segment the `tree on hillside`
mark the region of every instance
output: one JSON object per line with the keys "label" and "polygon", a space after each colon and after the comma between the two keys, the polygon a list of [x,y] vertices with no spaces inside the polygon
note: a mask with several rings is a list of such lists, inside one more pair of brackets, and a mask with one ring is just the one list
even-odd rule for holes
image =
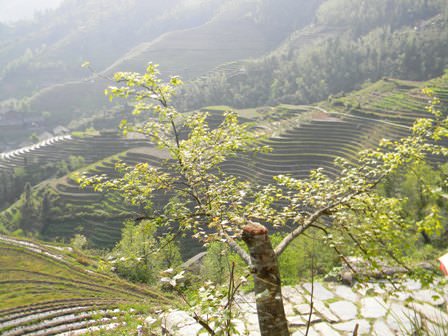
{"label": "tree on hillside", "polygon": [[[406,264],[406,257],[403,251],[414,239],[409,230],[410,224],[400,216],[400,200],[379,196],[374,188],[387,176],[404,164],[425,159],[427,153],[447,155],[447,148],[427,141],[435,141],[447,136],[448,121],[435,107],[438,103],[435,99],[432,109],[435,119],[423,119],[416,122],[411,136],[398,141],[384,141],[378,149],[363,151],[356,164],[339,159],[340,175],[332,180],[320,169],[311,172],[308,179],[300,180],[287,176],[278,176],[272,185],[259,185],[220,170],[220,163],[244,151],[261,151],[256,142],[257,134],[238,122],[235,112],[225,112],[223,121],[216,129],[210,129],[207,123],[207,113],[179,114],[169,102],[182,80],[173,76],[167,83],[159,79],[156,65],[150,64],[144,74],[116,72],[114,79],[120,86],[108,88],[107,93],[111,98],[123,98],[133,102],[133,121],[123,120],[120,125],[124,133],[135,132],[144,135],[170,154],[171,159],[162,162],[161,167],[155,167],[143,162],[131,167],[121,163],[116,166],[123,174],[121,178],[109,179],[105,176],[83,177],[83,186],[92,185],[96,191],[118,190],[128,202],[146,210],[145,220],[155,226],[176,226],[203,242],[222,241],[229,245],[249,267],[253,275],[260,330],[263,336],[289,335],[281,294],[281,281],[276,260],[293,241],[310,230],[319,230],[325,233],[326,240],[340,255],[341,259],[347,261],[346,255],[362,255],[372,267],[380,267],[381,262]],[[267,227],[284,229],[288,233],[274,249],[271,244]],[[169,200],[162,209],[155,208],[152,201],[163,193]],[[422,228],[428,230],[432,222],[428,221]],[[238,241],[242,239],[247,246],[247,251]],[[353,243],[347,248],[347,240]]]}
{"label": "tree on hillside", "polygon": [[[416,222],[416,228],[430,219],[434,221],[433,227],[438,229],[438,233],[442,233],[444,230],[442,223],[446,221],[448,206],[448,201],[446,198],[446,190],[448,186],[446,178],[448,175],[448,163],[438,165],[436,169],[432,166],[425,162],[416,162],[388,177],[385,182],[381,187],[382,193],[388,196],[397,195],[405,200],[403,208],[404,216],[410,220]],[[431,244],[435,243],[431,238],[434,233],[420,230],[425,244]]]}
{"label": "tree on hillside", "polygon": [[20,210],[21,210],[21,227],[28,227],[33,220],[34,214],[34,206],[32,198],[32,188],[31,183],[27,182],[24,187],[23,198],[23,203]]}

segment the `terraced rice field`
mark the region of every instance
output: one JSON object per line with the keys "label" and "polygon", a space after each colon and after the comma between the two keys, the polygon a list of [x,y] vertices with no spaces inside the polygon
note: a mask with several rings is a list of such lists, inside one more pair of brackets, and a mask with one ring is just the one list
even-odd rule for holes
{"label": "terraced rice field", "polygon": [[109,132],[107,133],[83,137],[75,137],[70,135],[51,138],[40,143],[4,153],[0,153],[0,169],[13,169],[19,167],[23,167],[29,163],[35,164],[67,160],[71,155],[76,156],[83,156],[87,163],[92,163],[130,148],[149,145],[149,141],[134,139],[124,139],[115,132]]}
{"label": "terraced rice field", "polygon": [[339,157],[355,160],[358,152],[363,148],[374,145],[381,136],[375,126],[374,122],[365,123],[352,118],[344,120],[336,118],[330,118],[326,120],[314,120],[292,128],[275,137],[269,138],[261,143],[270,147],[273,150],[269,153],[235,159],[224,163],[224,171],[244,176],[252,180],[264,183],[271,183],[274,176],[281,174],[289,174],[298,178],[306,178],[309,174],[310,170],[323,167],[332,175],[337,174],[337,169],[334,164],[334,158]]}
{"label": "terraced rice field", "polygon": [[[359,150],[375,147],[382,138],[399,138],[409,134],[409,127],[416,118],[429,116],[425,110],[429,99],[421,94],[421,87],[432,86],[444,106],[448,106],[448,75],[427,83],[386,80],[373,84],[358,92],[315,106],[304,106],[282,105],[275,108],[263,108],[239,111],[243,122],[250,122],[253,128],[265,132],[268,136],[260,143],[272,147],[271,153],[240,156],[223,163],[223,171],[260,183],[272,183],[274,175],[289,174],[298,178],[306,178],[311,170],[322,166],[331,177],[339,174],[333,160],[339,156],[355,162]],[[52,207],[60,210],[50,215],[41,233],[46,239],[67,239],[78,232],[85,234],[95,245],[110,247],[119,239],[123,220],[135,215],[134,210],[125,205],[118,195],[102,195],[87,189],[82,190],[70,177],[44,183],[41,189],[50,195]],[[95,137],[69,139],[47,146],[40,147],[3,160],[11,167],[22,163],[24,154],[47,160],[54,160],[71,155],[85,154],[88,162],[96,162],[88,166],[89,174],[106,174],[114,176],[114,165],[120,159],[130,165],[144,161],[157,166],[167,155],[151,147],[146,141],[117,139],[116,135],[108,134]],[[215,127],[222,119],[221,113],[229,107],[218,106],[203,109],[211,113],[209,121],[211,127]],[[13,219],[17,210],[13,206],[2,214],[7,221]],[[99,156],[103,158],[109,155],[113,155],[96,163]],[[155,202],[163,205],[164,197]]]}
{"label": "terraced rice field", "polygon": [[123,316],[130,311],[136,313],[149,313],[149,307],[155,308],[168,303],[168,299],[157,292],[142,286],[137,286],[111,276],[96,271],[96,261],[69,250],[34,242],[26,241],[0,236],[0,332],[1,336],[35,335],[59,335],[70,332],[84,330],[90,327],[101,325],[111,327],[117,326],[123,322]]}
{"label": "terraced rice field", "polygon": [[446,106],[448,102],[448,97],[446,93],[448,89],[448,76],[445,76],[429,82],[414,82],[386,79],[345,97],[338,98],[330,104],[324,104],[325,107],[330,110],[362,117],[367,117],[409,126],[413,123],[416,118],[429,116],[425,111],[429,98],[423,95],[421,91],[423,87],[429,87],[434,89],[436,95],[441,98],[442,105]]}
{"label": "terraced rice field", "polygon": [[183,30],[174,31],[161,36],[157,39],[150,42],[143,43],[139,45],[109,67],[104,73],[109,74],[121,69],[120,71],[139,68],[141,64],[145,64],[148,60],[152,60],[156,63],[160,63],[162,73],[166,75],[179,74],[185,79],[191,79],[202,75],[222,64],[233,61],[261,56],[268,50],[273,41],[262,34],[254,22],[243,18],[229,25],[224,13],[219,17],[212,20],[199,27]]}
{"label": "terraced rice field", "polygon": [[[50,214],[47,224],[42,232],[43,237],[51,240],[60,238],[73,236],[75,228],[87,237],[95,246],[110,247],[120,238],[122,225],[126,219],[138,216],[136,210],[126,205],[118,194],[110,194],[106,195],[94,192],[91,188],[81,189],[77,182],[69,177],[65,177],[54,181],[42,187],[42,191],[51,194],[51,208],[59,209],[57,213]],[[88,171],[89,175],[97,174],[101,175],[116,176],[115,167],[115,162],[122,161],[129,165],[134,165],[139,162],[144,161],[155,165],[159,164],[160,160],[166,158],[166,154],[150,148],[144,148],[138,147],[108,159],[97,164],[91,165]]]}
{"label": "terraced rice field", "polygon": [[[311,169],[322,167],[332,176],[339,174],[333,159],[340,157],[355,161],[360,149],[376,146],[380,139],[401,137],[409,134],[409,127],[416,118],[429,115],[424,111],[429,99],[421,94],[421,87],[433,86],[444,110],[448,111],[448,76],[427,83],[418,83],[389,80],[377,83],[353,94],[314,106],[296,106],[284,105],[274,108],[241,111],[244,122],[250,122],[252,127],[267,134],[260,144],[272,147],[272,152],[246,155],[226,161],[223,165],[224,171],[258,183],[270,183],[275,175],[286,174],[305,179]],[[122,319],[132,305],[164,304],[167,300],[158,293],[142,287],[138,287],[98,272],[96,268],[96,261],[82,255],[50,246],[0,236],[0,334],[5,336],[24,335],[67,335],[71,330],[80,331],[100,325],[115,327],[122,323]],[[34,188],[33,195],[38,198],[46,193],[55,212],[50,212],[41,233],[45,239],[68,239],[76,233],[84,233],[95,246],[111,247],[120,237],[122,222],[135,214],[135,210],[125,205],[119,195],[104,195],[95,193],[90,189],[81,189],[69,175],[58,179],[43,182]],[[89,164],[85,169],[90,174],[107,174],[114,177],[114,164],[120,160],[132,165],[142,161],[157,165],[168,156],[143,140],[127,140],[111,133],[83,138],[68,137],[51,139],[44,143],[0,155],[0,170],[23,166],[29,160],[36,162],[58,161],[73,155],[83,155]],[[214,128],[222,119],[221,112],[228,107],[213,107],[206,109],[211,113],[210,124]],[[20,208],[13,206],[1,213],[2,219],[12,223]],[[164,197],[155,202],[163,205]]]}

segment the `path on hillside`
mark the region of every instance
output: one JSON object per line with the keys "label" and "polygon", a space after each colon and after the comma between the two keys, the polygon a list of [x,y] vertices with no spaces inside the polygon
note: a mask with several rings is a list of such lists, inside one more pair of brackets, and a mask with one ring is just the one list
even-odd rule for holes
{"label": "path on hillside", "polygon": [[28,241],[18,240],[1,235],[0,236],[0,241],[1,241],[14,245],[20,246],[25,248],[31,251],[36,253],[45,255],[52,258],[59,260],[63,260],[63,256],[58,254],[52,253],[46,250],[41,246]]}
{"label": "path on hillside", "polygon": [[[371,283],[363,288],[350,287],[335,283],[314,283],[313,311],[310,317],[310,292],[312,287],[310,283],[294,286],[286,286],[282,288],[286,313],[293,336],[300,336],[305,335],[307,322],[310,318],[311,324],[308,336],[352,336],[356,325],[358,325],[358,335],[374,335],[378,336],[401,335],[412,335],[416,322],[420,329],[423,325],[428,331],[428,335],[445,335],[448,328],[448,315],[446,311],[446,298],[448,294],[448,286],[443,287],[435,285],[424,290],[419,282],[408,280],[403,286],[403,290],[394,293],[388,292],[378,283]],[[237,305],[242,313],[236,322],[238,331],[247,330],[250,336],[259,336],[258,320],[256,313],[255,298],[253,294],[244,294],[237,299]],[[173,336],[193,336],[202,328],[186,312],[174,311],[165,315],[165,324]],[[390,285],[384,283],[385,287],[390,289]]]}

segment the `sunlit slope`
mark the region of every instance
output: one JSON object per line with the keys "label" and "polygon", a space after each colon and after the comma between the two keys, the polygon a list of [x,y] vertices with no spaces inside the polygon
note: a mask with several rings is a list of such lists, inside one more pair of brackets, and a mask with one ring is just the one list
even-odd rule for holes
{"label": "sunlit slope", "polygon": [[219,1],[209,1],[208,5],[202,7],[184,0],[144,1],[115,0],[113,7],[107,1],[93,0],[81,5],[77,1],[67,0],[56,11],[45,13],[32,23],[23,23],[4,32],[0,46],[0,100],[12,96],[24,96],[36,90],[55,84],[65,83],[83,78],[89,75],[80,68],[80,64],[88,58],[100,70],[104,69],[128,51],[140,43],[153,40],[162,34],[170,31],[194,27],[205,23],[213,17],[215,10],[220,6]]}
{"label": "sunlit slope", "polygon": [[[206,73],[221,64],[236,60],[257,57],[268,51],[268,46],[272,44],[259,28],[254,21],[249,18],[242,17],[235,19],[217,19],[198,27],[166,33],[153,41],[142,43],[132,49],[101,73],[105,76],[109,76],[118,71],[140,71],[149,61],[161,64],[160,69],[165,76],[172,75],[179,75],[185,79],[195,78]],[[88,80],[75,81],[51,85],[35,94],[31,98],[31,106],[37,110],[47,110],[51,112],[71,110],[75,109],[90,110],[102,105],[108,105],[102,94],[104,89],[109,83],[95,76]]]}
{"label": "sunlit slope", "polygon": [[144,287],[131,284],[112,276],[100,273],[96,270],[98,261],[73,251],[69,248],[45,245],[41,243],[0,236],[0,334],[5,336],[30,334],[49,335],[80,329],[95,325],[105,325],[121,321],[121,316],[131,307],[149,307],[156,308],[167,303],[167,299],[157,292]]}
{"label": "sunlit slope", "polygon": [[[207,17],[207,21],[190,19],[197,24],[188,23],[178,28],[172,23],[179,14],[184,20],[183,13],[190,5],[176,12],[165,14],[160,20],[171,28],[155,36],[149,32],[145,35],[141,32],[139,42],[131,46],[128,41],[116,44],[115,57],[108,63],[101,58],[101,52],[107,53],[107,49],[101,49],[102,41],[98,43],[99,47],[94,50],[88,49],[96,56],[90,59],[87,55],[77,62],[77,76],[62,76],[57,80],[50,81],[39,87],[29,91],[31,111],[49,111],[55,119],[57,115],[63,115],[66,121],[59,119],[60,123],[66,123],[75,116],[76,111],[98,111],[101,107],[108,106],[108,102],[102,95],[104,88],[111,83],[103,79],[118,71],[142,71],[148,62],[159,63],[163,76],[179,75],[186,81],[206,74],[220,65],[240,60],[256,58],[272,50],[292,31],[292,27],[275,28],[264,24],[262,18],[277,15],[270,13],[259,13],[259,3],[264,1],[245,0],[236,2],[205,4],[201,5],[207,16],[198,7],[192,16]],[[305,10],[307,18],[298,19],[297,27],[305,25],[311,20],[315,10],[308,5]],[[101,76],[92,76],[89,71],[80,69],[81,64],[87,60],[91,61],[92,66]],[[67,38],[67,48],[82,42],[72,42],[73,38],[79,39],[84,35],[77,32]],[[59,43],[58,47],[61,53],[66,52],[63,47],[64,43]],[[22,85],[26,78],[24,73],[17,85]],[[145,24],[138,31],[148,29]],[[156,24],[149,18],[150,25]],[[85,34],[90,39],[90,31]],[[122,53],[117,55],[117,49]],[[100,64],[95,58],[100,58]],[[10,80],[18,81],[16,77]],[[122,35],[127,35],[124,30]],[[14,86],[8,83],[8,87]],[[171,14],[173,19],[169,20]]]}
{"label": "sunlit slope", "polygon": [[[289,174],[298,178],[306,178],[311,170],[322,167],[332,177],[339,173],[334,161],[338,156],[355,162],[359,150],[375,147],[383,137],[391,139],[406,136],[410,131],[410,126],[416,118],[429,116],[425,108],[429,100],[420,92],[423,87],[433,87],[436,93],[440,96],[443,107],[448,106],[448,75],[428,82],[412,82],[389,79],[385,79],[345,96],[332,98],[318,105],[308,106],[281,105],[274,108],[264,107],[239,111],[245,122],[250,122],[255,129],[266,134],[261,144],[271,146],[272,152],[240,156],[222,163],[224,171],[258,183],[272,183],[274,175]],[[139,210],[128,207],[118,195],[105,195],[97,193],[90,189],[81,189],[73,178],[68,176],[44,183],[33,189],[33,194],[39,204],[46,194],[50,205],[46,224],[37,230],[47,239],[68,238],[77,233],[83,233],[97,246],[111,246],[119,239],[121,227],[125,218],[138,218]],[[141,161],[157,166],[166,154],[148,146],[138,146],[91,165],[84,169],[90,174],[104,174],[115,176],[114,168],[116,161],[121,160],[131,165]],[[20,201],[1,213],[0,220],[12,231],[21,227],[17,219],[22,203]],[[214,126],[219,122],[221,113],[229,108],[225,106],[216,106],[205,109],[211,113],[210,122]],[[155,204],[162,207],[166,198],[156,198]],[[49,158],[53,154],[48,152]]]}
{"label": "sunlit slope", "polygon": [[172,75],[179,74],[185,79],[190,79],[206,73],[218,65],[234,60],[256,57],[266,52],[271,43],[259,28],[254,21],[247,17],[232,19],[218,18],[200,27],[168,33],[152,42],[140,45],[115,63],[107,70],[110,72],[131,70],[136,71],[150,60],[161,65],[161,70],[164,75]]}

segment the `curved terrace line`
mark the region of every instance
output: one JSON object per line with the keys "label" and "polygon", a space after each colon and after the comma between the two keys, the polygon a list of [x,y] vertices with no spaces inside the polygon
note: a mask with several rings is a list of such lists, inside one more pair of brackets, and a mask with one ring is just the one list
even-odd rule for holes
{"label": "curved terrace line", "polygon": [[384,120],[372,118],[358,116],[350,114],[334,111],[329,111],[321,107],[317,106],[307,106],[310,108],[315,109],[321,112],[328,114],[334,114],[351,117],[351,118],[355,118],[364,120],[373,121],[397,127],[400,127],[408,130],[412,129],[410,127],[392,122]]}
{"label": "curved terrace line", "polygon": [[39,143],[28,146],[22,147],[21,148],[6,152],[0,153],[0,159],[5,160],[11,159],[12,158],[38,149],[42,147],[48,146],[53,144],[67,140],[71,140],[72,139],[72,135],[66,135],[62,136],[58,136],[47,139],[40,142]]}

